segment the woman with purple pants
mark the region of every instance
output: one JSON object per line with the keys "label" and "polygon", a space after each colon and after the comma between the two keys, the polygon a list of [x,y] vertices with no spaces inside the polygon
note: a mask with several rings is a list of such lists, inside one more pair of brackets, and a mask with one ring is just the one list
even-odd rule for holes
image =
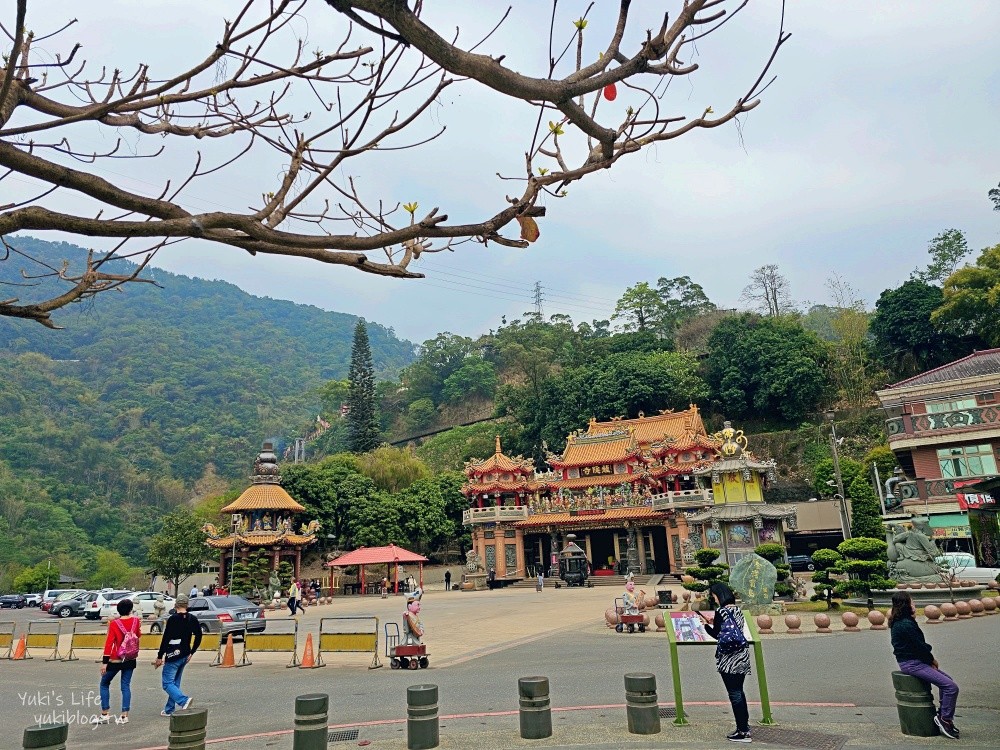
{"label": "woman with purple pants", "polygon": [[940,695],[940,708],[933,720],[943,736],[958,740],[961,734],[953,722],[959,688],[951,677],[939,669],[938,663],[931,653],[931,649],[914,617],[916,609],[909,594],[903,590],[892,594],[892,608],[888,618],[894,655],[901,672],[938,686]]}

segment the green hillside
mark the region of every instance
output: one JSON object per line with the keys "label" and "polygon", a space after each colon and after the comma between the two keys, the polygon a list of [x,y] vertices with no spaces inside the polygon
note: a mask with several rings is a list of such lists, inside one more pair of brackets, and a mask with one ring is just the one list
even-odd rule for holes
{"label": "green hillside", "polygon": [[[0,550],[0,562],[32,562],[47,552],[82,550],[95,543],[120,551],[139,565],[144,561],[144,541],[163,512],[193,497],[198,482],[216,486],[245,478],[262,439],[275,439],[280,447],[306,431],[320,411],[319,385],[347,375],[355,317],[285,301],[254,297],[227,283],[194,279],[153,269],[151,273],[162,287],[137,284],[55,314],[55,322],[65,328],[56,332],[30,321],[0,317]],[[413,345],[396,337],[391,329],[368,323],[375,368],[382,377],[392,377],[413,359]],[[72,245],[20,239],[17,246],[57,266],[64,259],[79,264],[85,251]],[[13,263],[0,263],[0,294],[29,300],[45,288],[11,287],[10,282],[24,283]]]}

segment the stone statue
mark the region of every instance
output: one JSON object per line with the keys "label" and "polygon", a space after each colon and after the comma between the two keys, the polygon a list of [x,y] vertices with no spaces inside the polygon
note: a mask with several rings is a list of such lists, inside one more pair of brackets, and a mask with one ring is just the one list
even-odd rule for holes
{"label": "stone statue", "polygon": [[634,615],[640,614],[639,610],[638,597],[635,592],[635,586],[631,572],[628,577],[624,592],[622,597],[624,610],[623,614]]}
{"label": "stone statue", "polygon": [[269,600],[273,598],[274,594],[282,589],[282,585],[276,570],[272,570],[268,581],[267,594],[267,599]]}
{"label": "stone statue", "polygon": [[938,582],[942,580],[940,567],[935,560],[940,554],[932,539],[928,519],[915,516],[912,520],[913,529],[909,530],[902,530],[897,525],[896,532],[887,533],[889,572],[891,578],[900,582]]}
{"label": "stone statue", "polygon": [[420,620],[419,615],[421,607],[420,600],[422,596],[422,592],[419,588],[407,595],[407,600],[406,611],[403,616],[403,637],[401,645],[408,646],[417,646],[421,645],[421,640],[425,633],[425,629]]}

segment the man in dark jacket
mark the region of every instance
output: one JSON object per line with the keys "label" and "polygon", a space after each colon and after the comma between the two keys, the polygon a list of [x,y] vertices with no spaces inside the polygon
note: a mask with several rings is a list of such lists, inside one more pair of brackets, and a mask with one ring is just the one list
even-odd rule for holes
{"label": "man in dark jacket", "polygon": [[191,707],[192,699],[181,692],[181,681],[184,668],[201,645],[202,633],[198,619],[188,612],[189,597],[182,594],[175,599],[175,610],[166,621],[154,667],[163,667],[162,678],[162,686],[168,697],[161,716],[169,716],[177,709],[183,710]]}

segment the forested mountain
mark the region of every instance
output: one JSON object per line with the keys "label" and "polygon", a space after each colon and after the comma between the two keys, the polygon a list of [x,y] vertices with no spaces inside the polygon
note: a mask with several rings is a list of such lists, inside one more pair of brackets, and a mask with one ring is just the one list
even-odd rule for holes
{"label": "forested mountain", "polygon": [[[163,511],[190,498],[198,481],[218,487],[247,476],[261,439],[274,438],[281,446],[310,428],[321,408],[320,384],[347,376],[355,317],[290,302],[251,296],[229,283],[189,278],[154,269],[149,273],[162,287],[131,283],[123,293],[107,293],[55,315],[63,330],[51,330],[31,321],[0,317],[0,561],[33,562],[40,553],[76,549],[89,543],[105,545],[143,563],[143,542]],[[391,329],[367,323],[374,365],[380,377],[391,377],[413,359],[413,345],[396,337]],[[68,244],[22,239],[17,244],[58,268],[63,259],[79,263],[86,251]],[[10,275],[13,264],[0,264],[0,296],[30,299],[44,291]]]}

